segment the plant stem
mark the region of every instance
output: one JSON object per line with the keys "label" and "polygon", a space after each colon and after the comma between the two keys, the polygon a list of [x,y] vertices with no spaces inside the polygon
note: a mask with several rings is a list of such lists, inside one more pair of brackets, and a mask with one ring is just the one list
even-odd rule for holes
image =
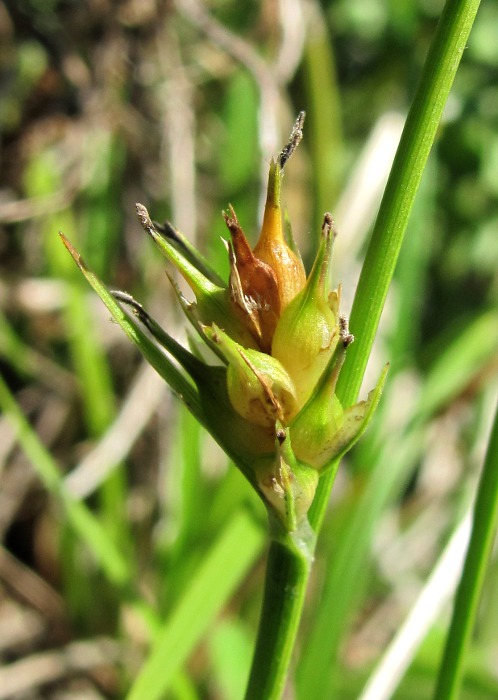
{"label": "plant stem", "polygon": [[303,605],[310,568],[310,558],[302,551],[291,544],[279,541],[272,541],[268,556],[265,589],[257,641],[248,686],[246,691],[245,700],[278,700],[282,695]]}
{"label": "plant stem", "polygon": [[498,405],[485,461],[479,484],[473,515],[473,528],[462,575],[455,599],[454,609],[434,698],[438,700],[455,700],[458,696],[463,676],[465,655],[474,624],[487,564],[489,560],[498,523]]}
{"label": "plant stem", "polygon": [[[378,214],[359,281],[350,318],[350,326],[357,339],[350,349],[339,379],[337,394],[344,406],[349,406],[356,401],[370,353],[418,187],[429,155],[454,78],[481,0],[447,0],[438,25],[403,131]],[[310,522],[317,531],[322,523],[336,472],[334,467],[321,479],[310,515]]]}
{"label": "plant stem", "polygon": [[[337,393],[343,404],[349,406],[356,401],[415,197],[458,66],[479,5],[479,0],[447,0],[408,116],[378,215],[360,278],[351,315],[351,328],[358,338],[349,351],[340,376]],[[281,696],[297,630],[309,572],[309,561],[298,552],[274,542],[270,549],[264,599],[256,649],[246,700],[278,700]],[[322,523],[337,469],[336,464],[320,481],[310,514],[311,526],[317,533]]]}

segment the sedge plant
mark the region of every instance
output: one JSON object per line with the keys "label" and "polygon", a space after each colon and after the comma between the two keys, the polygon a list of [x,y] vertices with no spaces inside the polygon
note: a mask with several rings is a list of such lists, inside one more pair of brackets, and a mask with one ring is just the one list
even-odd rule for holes
{"label": "sedge plant", "polygon": [[[155,225],[143,204],[136,205],[141,226],[191,288],[196,301],[187,300],[170,274],[177,298],[193,331],[190,348],[182,347],[130,294],[108,290],[63,234],[62,240],[85,276],[119,324],[198,421],[210,432],[255,490],[267,508],[271,540],[259,632],[245,699],[250,700],[276,700],[282,696],[304,601],[316,541],[340,458],[351,448],[365,430],[379,402],[387,371],[386,365],[376,385],[362,402],[356,399],[420,179],[479,3],[475,0],[448,0],[410,111],[367,254],[351,315],[352,336],[347,318],[340,311],[341,287],[331,287],[330,266],[335,230],[331,214],[324,214],[318,251],[308,276],[282,211],[281,190],[285,166],[301,140],[305,113],[300,112],[287,144],[270,164],[266,203],[258,241],[252,249],[232,206],[223,214],[228,232],[226,247],[230,270],[228,281],[222,278],[171,224]],[[127,698],[138,699],[149,669],[159,664],[153,656],[144,665]],[[161,697],[164,687],[157,683],[148,700]]]}
{"label": "sedge plant", "polygon": [[[271,632],[256,652],[276,664],[269,677],[276,693],[280,693],[301,609],[293,595],[277,595],[282,577],[294,579],[302,598],[313,557],[316,535],[307,518],[321,474],[331,468],[354,444],[366,428],[379,401],[387,370],[387,365],[367,399],[344,407],[334,391],[349,347],[354,341],[345,316],[340,313],[341,286],[331,289],[330,267],[335,231],[331,214],[325,213],[317,255],[308,277],[289,227],[285,227],[281,201],[281,188],[284,168],[302,138],[305,113],[300,112],[287,144],[270,164],[266,204],[259,240],[252,250],[232,206],[223,214],[230,238],[225,243],[230,266],[229,280],[224,283],[172,225],[155,225],[144,206],[137,203],[137,214],[143,228],[190,286],[196,301],[188,301],[170,275],[179,302],[197,335],[190,350],[183,347],[166,332],[134,298],[123,292],[109,292],[63,235],[63,241],[84,274],[116,318],[197,419],[207,428],[258,493],[267,509],[273,546],[267,577],[267,593],[276,586],[270,597],[272,609],[261,614],[272,619]],[[248,691],[253,697],[265,697],[266,690],[258,687]],[[275,599],[280,598],[281,610],[274,608]]]}

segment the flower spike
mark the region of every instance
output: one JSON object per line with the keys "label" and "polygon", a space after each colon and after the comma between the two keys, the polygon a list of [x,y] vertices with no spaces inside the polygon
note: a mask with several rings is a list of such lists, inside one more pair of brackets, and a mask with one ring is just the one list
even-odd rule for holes
{"label": "flower spike", "polygon": [[336,231],[331,214],[325,213],[316,257],[308,277],[293,237],[287,215],[283,216],[281,204],[282,171],[302,139],[305,113],[300,111],[286,146],[270,164],[266,203],[259,238],[252,250],[232,205],[222,214],[231,237],[225,242],[229,263],[229,278],[225,283],[196,249],[170,223],[154,225],[144,205],[136,204],[140,224],[188,284],[196,301],[187,300],[168,270],[167,274],[183,311],[198,333],[188,350],[158,325],[139,303],[125,292],[110,292],[88,268],[66,238],[64,243],[113,316],[194,415],[228,454],[261,497],[269,511],[273,537],[292,535],[295,546],[305,548],[314,535],[306,517],[315,495],[320,472],[328,469],[357,441],[367,426],[381,397],[387,366],[365,401],[343,407],[336,394],[336,384],[350,344],[355,340],[340,309],[341,285],[331,291],[330,265]]}

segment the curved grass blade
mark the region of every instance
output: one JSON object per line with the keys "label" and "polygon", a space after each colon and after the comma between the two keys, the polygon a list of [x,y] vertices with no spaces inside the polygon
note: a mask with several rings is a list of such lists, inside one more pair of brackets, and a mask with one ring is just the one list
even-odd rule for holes
{"label": "curved grass blade", "polygon": [[444,655],[434,696],[435,700],[456,700],[459,694],[463,678],[465,657],[474,625],[487,565],[489,561],[498,524],[498,403],[483,470],[480,479],[473,514],[472,532],[463,570],[456,596],[452,618],[448,634]]}

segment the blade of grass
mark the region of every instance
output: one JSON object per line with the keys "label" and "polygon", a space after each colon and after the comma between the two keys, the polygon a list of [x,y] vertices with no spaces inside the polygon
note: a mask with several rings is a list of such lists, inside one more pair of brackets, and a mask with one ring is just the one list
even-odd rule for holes
{"label": "blade of grass", "polygon": [[172,426],[172,434],[169,438],[170,448],[164,470],[165,477],[162,488],[164,513],[162,533],[157,542],[156,555],[159,568],[166,573],[159,582],[158,596],[163,611],[167,603],[170,608],[181,595],[194,568],[191,561],[198,551],[198,543],[208,537],[206,531],[207,487],[202,468],[202,442],[204,432],[198,422],[182,405],[177,405],[175,412],[175,420]]}
{"label": "blade of grass", "polygon": [[80,541],[84,542],[100,566],[104,575],[110,583],[123,591],[124,597],[145,623],[147,629],[153,633],[158,627],[157,615],[151,606],[134,593],[133,588],[134,567],[130,559],[121,552],[109,535],[108,529],[97,519],[84,503],[75,499],[65,488],[61,472],[57,464],[27,420],[0,374],[0,407],[12,426],[21,447],[47,490],[59,501],[65,514],[65,518]]}
{"label": "blade of grass", "polygon": [[72,374],[25,342],[18,334],[2,310],[0,310],[0,356],[4,357],[13,368],[24,378],[34,377],[45,386],[54,390],[62,396],[65,396],[74,389],[74,378]]}
{"label": "blade of grass", "polygon": [[214,674],[217,680],[217,685],[221,691],[220,697],[226,700],[230,700],[242,697],[249,673],[249,665],[251,656],[252,642],[251,636],[241,621],[234,619],[220,620],[220,622],[210,634],[209,645],[210,656],[212,661]]}
{"label": "blade of grass", "polygon": [[173,547],[174,552],[170,552],[169,556],[182,556],[182,551],[188,541],[196,540],[204,529],[205,521],[204,504],[202,500],[205,494],[201,466],[202,461],[201,450],[202,440],[204,435],[197,420],[182,406],[178,406],[176,432],[169,461],[171,468],[167,470],[169,474],[169,480],[167,485],[168,497],[169,528],[176,529],[175,539]]}
{"label": "blade of grass", "polygon": [[[432,365],[420,399],[420,410],[426,413],[433,413],[446,404],[467,386],[471,377],[477,375],[488,365],[496,360],[496,349],[498,345],[498,316],[495,310],[489,310],[468,321],[461,331],[450,343],[443,337],[442,342],[446,346]],[[420,419],[417,414],[413,420]]]}
{"label": "blade of grass", "polygon": [[480,479],[473,514],[472,532],[462,575],[457,592],[445,649],[434,696],[435,700],[454,700],[458,697],[463,679],[465,657],[474,625],[481,591],[487,566],[491,553],[498,522],[498,403],[483,470]]}
{"label": "blade of grass", "polygon": [[[76,219],[73,209],[69,208],[47,215],[40,223],[40,236],[48,269],[51,275],[65,282],[63,313],[65,332],[72,365],[76,377],[78,394],[81,400],[84,425],[90,438],[97,439],[105,433],[115,416],[116,408],[111,369],[95,324],[92,317],[92,310],[81,277],[70,261],[55,234],[61,228],[72,231],[76,235],[82,228],[81,218]],[[84,210],[84,216],[92,220],[93,227],[91,241],[99,251],[99,262],[112,244],[112,232],[117,230],[118,218],[112,205],[102,207],[93,196],[101,186],[110,187],[104,163],[110,167],[110,148],[95,149],[97,140],[103,146],[108,140],[96,132],[89,138],[90,146],[85,152],[88,164],[98,156],[99,164],[94,164],[100,176],[89,178],[82,192],[89,195],[90,200]],[[113,531],[115,540],[122,550],[132,551],[133,542],[125,509],[127,487],[125,469],[114,469],[108,479],[103,481],[98,493],[99,509],[108,528]],[[62,189],[64,184],[64,174],[60,156],[56,149],[49,147],[34,154],[26,170],[24,184],[26,191],[29,195],[43,196]],[[73,589],[86,587],[89,600],[95,595],[94,581],[80,579],[73,582]],[[106,222],[102,222],[104,208],[113,221],[107,232],[108,236],[107,245],[101,240],[105,234]],[[71,559],[77,556],[72,550],[70,535],[67,540],[68,547],[62,551]],[[72,566],[70,562],[65,571],[71,572]],[[66,597],[70,600],[69,590]]]}
{"label": "blade of grass", "polygon": [[[99,436],[107,427],[114,414],[114,395],[109,367],[100,342],[95,335],[87,300],[84,295],[81,277],[71,263],[55,234],[60,228],[76,232],[78,228],[76,219],[71,209],[67,208],[46,217],[40,224],[40,232],[44,247],[44,254],[50,274],[66,282],[64,297],[64,319],[69,347],[74,370],[78,378],[86,425],[92,437]],[[61,188],[63,181],[60,164],[55,153],[49,149],[37,154],[28,165],[24,179],[26,193],[31,196],[39,196],[46,195]]]}
{"label": "blade of grass", "polygon": [[[438,24],[405,125],[376,221],[358,284],[350,319],[350,326],[357,339],[350,349],[339,379],[337,393],[343,405],[350,405],[356,401],[375,336],[387,293],[394,271],[410,214],[425,165],[427,161],[455,75],[481,0],[447,0]],[[312,526],[318,529],[322,523],[335,475],[333,468],[320,482],[310,515]]]}
{"label": "blade of grass", "polygon": [[318,605],[314,611],[314,623],[301,657],[296,679],[301,697],[311,700],[318,700],[324,697],[333,697],[332,687],[336,691],[337,675],[335,671],[335,662],[344,632],[351,618],[352,610],[364,591],[367,580],[365,573],[368,565],[371,539],[374,526],[387,503],[391,501],[404,485],[422,447],[421,432],[417,430],[405,436],[400,444],[394,446],[392,440],[386,443],[363,489],[355,502],[353,511],[340,535],[339,542],[329,542],[336,547],[328,547],[327,558],[330,562]]}
{"label": "blade of grass", "polygon": [[130,582],[132,574],[129,562],[117,549],[105,529],[91,513],[84,504],[73,499],[64,488],[60,471],[53,459],[29,424],[4,381],[0,376],[0,405],[15,431],[21,447],[32,463],[34,468],[48,491],[59,499],[67,515],[68,520],[73,528],[87,545],[100,564],[105,574],[112,583],[119,586],[124,586]]}
{"label": "blade of grass", "polygon": [[249,569],[261,551],[265,538],[262,530],[245,511],[239,511],[226,525],[187,587],[182,598],[158,635],[149,656],[138,675],[127,696],[127,700],[157,700],[162,697],[170,685],[175,674],[180,668]]}
{"label": "blade of grass", "polygon": [[109,278],[120,249],[119,238],[123,226],[121,201],[123,182],[123,171],[126,160],[125,145],[122,135],[105,127],[96,127],[85,134],[85,145],[82,150],[83,162],[82,167],[87,173],[84,190],[81,192],[82,204],[79,214],[79,229],[82,233],[81,240],[85,242],[84,252],[91,266],[100,275]]}
{"label": "blade of grass", "polygon": [[410,610],[408,615],[401,625],[384,653],[380,662],[368,680],[359,700],[388,700],[397,688],[417,648],[421,643],[440,612],[442,607],[453,592],[463,564],[463,551],[468,543],[470,531],[470,509],[454,530],[444,550],[432,570],[431,574]]}
{"label": "blade of grass", "polygon": [[170,693],[171,700],[200,700],[200,697],[192,680],[188,677],[186,673],[178,673],[174,680],[172,681],[172,685]]}

